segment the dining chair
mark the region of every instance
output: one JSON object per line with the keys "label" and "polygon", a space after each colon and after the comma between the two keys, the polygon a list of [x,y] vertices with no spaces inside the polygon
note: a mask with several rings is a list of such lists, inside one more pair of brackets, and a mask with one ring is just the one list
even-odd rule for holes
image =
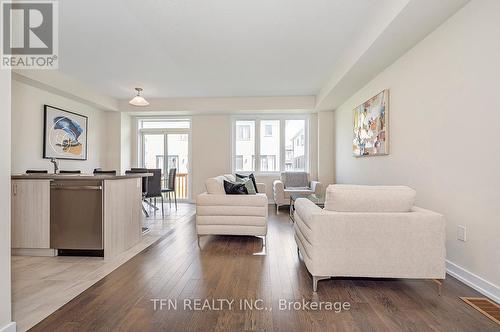
{"label": "dining chair", "polygon": [[[144,202],[148,204],[149,204],[146,199],[147,190],[148,186],[148,177],[142,177],[142,199],[141,204],[142,210],[146,217],[149,217],[149,214],[142,203]],[[127,174],[148,173],[148,170],[145,168],[133,168],[130,170],[126,170],[125,172],[126,176]]]}
{"label": "dining chair", "polygon": [[164,201],[162,193],[161,182],[161,175],[162,169],[147,169],[147,173],[151,173],[154,175],[147,178],[148,180],[147,192],[146,193],[145,198],[154,199],[154,203],[155,211],[158,209],[156,205],[156,199],[161,198],[162,217],[164,217]]}
{"label": "dining chair", "polygon": [[161,189],[162,194],[167,192],[169,201],[169,207],[171,207],[171,195],[173,192],[176,212],[177,210],[177,202],[175,186],[176,184],[176,173],[177,169],[172,167],[169,171],[168,178],[166,179],[167,183],[165,188]]}

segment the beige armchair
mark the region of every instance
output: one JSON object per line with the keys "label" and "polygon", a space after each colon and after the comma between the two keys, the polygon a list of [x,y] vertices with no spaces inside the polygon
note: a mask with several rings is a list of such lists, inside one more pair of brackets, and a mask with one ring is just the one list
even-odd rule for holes
{"label": "beige armchair", "polygon": [[431,279],[437,280],[440,286],[440,280],[445,278],[445,219],[441,214],[415,207],[415,191],[407,187],[359,186],[332,185],[327,188],[325,205],[325,209],[321,209],[308,199],[302,198],[296,200],[294,219],[295,238],[297,246],[305,264],[313,279],[313,290],[317,291],[317,281],[335,276]]}
{"label": "beige armchair", "polygon": [[266,188],[265,184],[257,183],[258,194],[252,195],[226,195],[224,190],[223,183],[224,179],[235,181],[233,174],[225,175],[207,179],[205,183],[207,191],[197,196],[196,205],[196,229],[198,237],[198,245],[200,240],[200,236],[207,235],[245,235],[262,237],[264,245],[267,232],[268,200],[266,194]]}
{"label": "beige armchair", "polygon": [[320,182],[316,181],[309,181],[309,175],[305,172],[282,172],[280,180],[275,180],[273,183],[273,196],[276,207],[276,212],[279,213],[279,206],[290,205],[290,194],[321,194],[322,190],[322,186]]}

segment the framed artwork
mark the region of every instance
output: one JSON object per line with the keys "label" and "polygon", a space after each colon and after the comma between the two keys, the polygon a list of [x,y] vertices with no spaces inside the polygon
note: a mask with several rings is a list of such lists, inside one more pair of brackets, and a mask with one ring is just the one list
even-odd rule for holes
{"label": "framed artwork", "polygon": [[353,111],[353,156],[358,157],[384,155],[389,155],[389,130],[388,126],[389,112],[389,90],[386,89],[357,107]]}
{"label": "framed artwork", "polygon": [[87,141],[88,117],[48,105],[44,105],[44,141],[43,158],[49,158],[79,160],[87,160]]}

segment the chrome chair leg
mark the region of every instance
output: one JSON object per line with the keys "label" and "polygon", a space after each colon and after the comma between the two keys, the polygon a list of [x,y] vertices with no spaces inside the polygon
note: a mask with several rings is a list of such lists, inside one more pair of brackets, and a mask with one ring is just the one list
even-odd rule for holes
{"label": "chrome chair leg", "polygon": [[162,214],[162,218],[164,218],[164,201],[163,194],[161,194],[161,206]]}
{"label": "chrome chair leg", "polygon": [[174,189],[173,194],[174,194],[175,208],[177,212],[177,201],[176,192]]}

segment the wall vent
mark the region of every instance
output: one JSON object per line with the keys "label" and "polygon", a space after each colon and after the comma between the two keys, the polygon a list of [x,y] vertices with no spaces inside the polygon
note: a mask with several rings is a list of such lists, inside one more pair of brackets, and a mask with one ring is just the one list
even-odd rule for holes
{"label": "wall vent", "polygon": [[474,297],[461,297],[462,300],[477,310],[481,313],[500,325],[500,306],[494,302],[484,297],[480,298]]}

